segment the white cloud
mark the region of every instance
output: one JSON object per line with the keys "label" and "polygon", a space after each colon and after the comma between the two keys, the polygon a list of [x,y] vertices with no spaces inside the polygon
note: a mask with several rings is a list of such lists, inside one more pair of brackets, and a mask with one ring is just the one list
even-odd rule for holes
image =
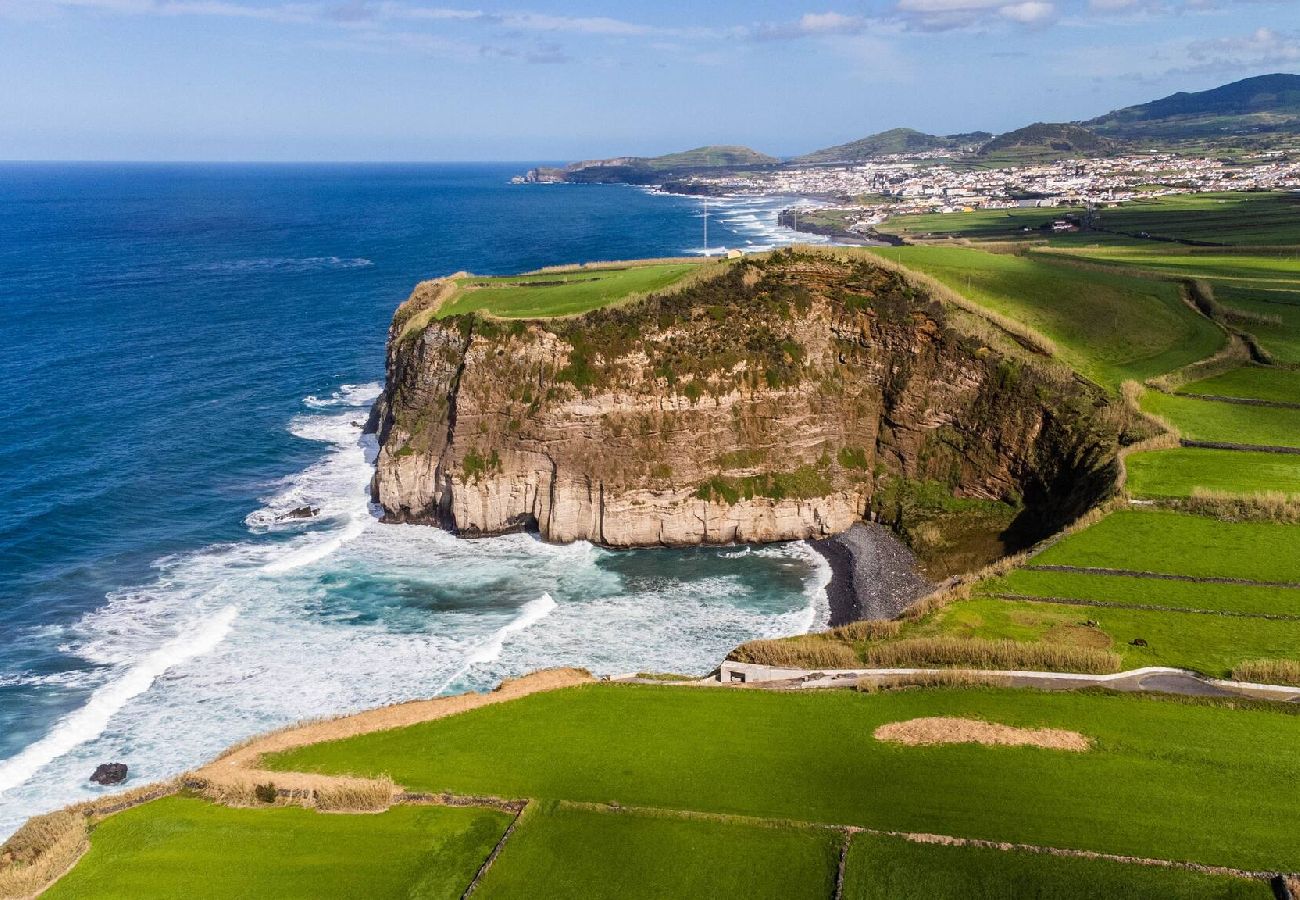
{"label": "white cloud", "polygon": [[1001,20],[1015,22],[1026,25],[1041,25],[1055,18],[1057,11],[1054,0],[897,0],[895,14],[909,24],[925,30],[942,30],[986,26]]}
{"label": "white cloud", "polygon": [[1027,0],[1002,7],[998,11],[1000,15],[1023,24],[1036,24],[1048,21],[1054,16],[1056,11],[1054,5],[1046,0]]}

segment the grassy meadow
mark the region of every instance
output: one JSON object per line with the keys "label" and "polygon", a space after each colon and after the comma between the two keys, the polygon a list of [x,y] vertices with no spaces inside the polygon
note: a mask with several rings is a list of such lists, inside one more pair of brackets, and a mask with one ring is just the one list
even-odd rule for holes
{"label": "grassy meadow", "polygon": [[878,251],[885,258],[931,276],[980,305],[1028,325],[1053,341],[1060,349],[1062,359],[1084,375],[1113,388],[1126,379],[1143,380],[1214,354],[1225,341],[1221,330],[1182,303],[1179,287],[1175,284],[1089,270],[1038,257],[991,253],[967,247],[895,247]]}
{"label": "grassy meadow", "polygon": [[[1216,286],[1216,296],[1227,312],[1238,314],[1238,326],[1252,334],[1276,363],[1290,367],[1300,366],[1300,290],[1289,291],[1254,289],[1232,286]],[[1247,318],[1241,319],[1240,314],[1244,314]]]}
{"label": "grassy meadow", "polygon": [[[1300,201],[1286,193],[1233,193],[1166,196],[1134,201],[1100,211],[1100,231],[1050,235],[1050,243],[1065,246],[1086,244],[1105,245],[1172,246],[1166,243],[1144,239],[1139,242],[1125,235],[1147,234],[1166,239],[1243,246],[1267,246],[1300,244]],[[980,240],[1016,240],[1040,238],[1040,227],[1064,216],[1081,214],[1083,208],[1066,206],[1050,208],[1021,208],[891,217],[879,230],[906,237],[949,236]]]}
{"label": "grassy meadow", "polygon": [[[1168,607],[1181,610],[1199,610],[1233,612],[1260,615],[1283,615],[1300,617],[1300,588],[1271,587],[1178,581],[1117,575],[1026,569],[1021,567],[1002,576],[981,581],[977,593],[1067,599],[1119,605]],[[1104,609],[1095,615],[1082,610],[1077,614],[1084,619],[1105,615]]]}
{"label": "grassy meadow", "polygon": [[[907,634],[990,640],[1002,639],[1053,646],[1094,648],[1119,653],[1125,670],[1148,666],[1174,666],[1221,678],[1229,677],[1235,667],[1248,660],[1260,658],[1300,660],[1300,621],[1236,617],[1209,614],[1114,607],[1101,608],[1053,603],[977,597],[943,608]],[[1141,638],[1147,645],[1135,646],[1132,642]]]}
{"label": "grassy meadow", "polygon": [[512,818],[494,809],[400,806],[378,815],[325,814],[298,808],[235,809],[176,795],[116,814],[94,827],[90,850],[74,869],[42,896],[51,900],[96,900],[175,897],[195,900],[238,897],[310,898],[335,897],[459,899]]}
{"label": "grassy meadow", "polygon": [[[388,773],[407,788],[643,806],[968,836],[1243,866],[1300,867],[1300,847],[1293,839],[1300,813],[1277,789],[1300,775],[1300,710],[1279,706],[1163,700],[1144,696],[981,689],[917,690],[884,693],[723,691],[634,685],[593,685],[544,694],[402,729],[306,747],[267,758],[273,768],[364,774]],[[1087,753],[971,745],[906,747],[879,742],[872,735],[877,726],[924,716],[968,716],[1023,727],[1056,727],[1080,731],[1096,742]]]}
{"label": "grassy meadow", "polygon": [[1300,448],[1300,409],[1267,407],[1208,400],[1149,391],[1141,398],[1141,408],[1173,424],[1185,439],[1203,441]]}
{"label": "grassy meadow", "polygon": [[823,828],[766,826],[742,821],[693,818],[606,808],[578,807],[546,800],[527,809],[505,850],[485,876],[476,894],[481,897],[526,900],[542,897],[620,900],[631,897],[729,897],[778,900],[822,900],[833,893],[841,832]]}
{"label": "grassy meadow", "polygon": [[1300,526],[1250,522],[1234,523],[1171,511],[1130,509],[1117,511],[1086,530],[1071,535],[1033,558],[1032,564],[1118,569],[1204,577],[1236,578],[1251,581],[1300,583]]}
{"label": "grassy meadow", "polygon": [[1178,393],[1251,399],[1279,403],[1300,404],[1300,369],[1286,369],[1254,365],[1233,370],[1226,373],[1186,384],[1179,389]]}
{"label": "grassy meadow", "polygon": [[848,855],[843,897],[847,900],[1041,900],[1146,900],[1157,897],[1185,900],[1271,900],[1273,893],[1267,882],[1165,868],[1134,865],[1099,859],[1064,858],[1027,852],[1010,852],[989,848],[916,843],[895,837],[862,833],[854,834]]}
{"label": "grassy meadow", "polygon": [[1300,455],[1185,447],[1137,454],[1127,459],[1128,481],[1126,487],[1131,496],[1141,498],[1184,498],[1201,489],[1239,494],[1255,494],[1271,492],[1300,496]]}
{"label": "grassy meadow", "polygon": [[472,312],[480,312],[504,318],[538,318],[576,315],[602,307],[629,297],[664,289],[698,269],[705,262],[679,261],[675,262],[605,268],[573,268],[517,276],[483,277],[470,276],[456,279],[457,292],[439,307],[438,317],[446,317]]}

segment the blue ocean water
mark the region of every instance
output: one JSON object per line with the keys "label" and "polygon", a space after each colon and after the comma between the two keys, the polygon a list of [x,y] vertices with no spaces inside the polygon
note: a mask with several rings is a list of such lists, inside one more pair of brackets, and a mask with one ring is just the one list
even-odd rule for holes
{"label": "blue ocean water", "polygon": [[[525,535],[466,543],[431,528],[379,525],[366,501],[372,452],[358,427],[380,386],[387,320],[419,279],[463,269],[494,275],[565,262],[689,254],[701,245],[701,202],[616,186],[511,186],[522,165],[332,166],[0,165],[0,436],[0,837],[28,815],[94,794],[86,779],[96,762],[127,761],[135,783],[185,770],[242,736],[297,720],[451,690],[482,687],[537,666],[576,663],[604,673],[631,670],[705,671],[739,640],[808,629],[823,615],[825,565],[805,546],[613,553],[585,544],[552,547]],[[779,201],[736,199],[712,203],[713,243],[761,248],[793,237],[774,226]],[[284,525],[277,515],[303,503],[322,507],[319,519]]]}

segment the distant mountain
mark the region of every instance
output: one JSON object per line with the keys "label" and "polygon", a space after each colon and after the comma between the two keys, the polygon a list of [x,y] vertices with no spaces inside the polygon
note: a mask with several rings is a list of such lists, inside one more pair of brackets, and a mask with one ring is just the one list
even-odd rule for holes
{"label": "distant mountain", "polygon": [[983,132],[942,136],[929,134],[908,128],[895,128],[854,141],[820,150],[794,158],[790,162],[800,164],[821,164],[858,162],[892,154],[922,152],[928,150],[955,149],[966,146],[977,146],[992,138],[991,134]]}
{"label": "distant mountain", "polygon": [[1108,152],[1116,148],[1116,143],[1076,124],[1062,123],[1037,123],[997,136],[983,145],[978,152],[981,157],[1000,156],[1020,157],[1027,159],[1046,159],[1077,155],[1089,155]]}
{"label": "distant mountain", "polygon": [[732,145],[710,145],[686,151],[649,158],[646,161],[650,167],[659,170],[690,168],[729,168],[762,165],[773,165],[781,162],[778,158],[764,154],[747,147]]}
{"label": "distant mountain", "polygon": [[1082,124],[1106,136],[1128,139],[1186,139],[1215,136],[1278,132],[1300,133],[1300,75],[1274,74],[1249,78],[1203,92],[1179,92],[1159,100],[1114,111]]}
{"label": "distant mountain", "polygon": [[685,151],[653,157],[630,156],[580,161],[561,167],[541,167],[531,170],[519,180],[534,183],[574,182],[579,183],[620,183],[649,184],[659,182],[669,173],[687,173],[704,169],[727,169],[774,165],[779,164],[780,160],[747,147],[732,145],[709,145]]}

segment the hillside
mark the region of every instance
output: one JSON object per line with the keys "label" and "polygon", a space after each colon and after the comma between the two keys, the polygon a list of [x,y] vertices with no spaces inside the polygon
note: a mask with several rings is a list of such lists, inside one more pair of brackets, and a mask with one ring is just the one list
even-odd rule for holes
{"label": "hillside", "polygon": [[1158,100],[1113,111],[1082,124],[1104,136],[1128,139],[1175,139],[1270,132],[1300,133],[1300,75],[1275,74],[1245,79],[1202,92],[1179,92]]}
{"label": "hillside", "polygon": [[981,158],[997,157],[1030,160],[1060,158],[1066,156],[1089,155],[1108,152],[1115,149],[1115,143],[1078,125],[1063,123],[1037,123],[1002,134],[985,143],[978,152]]}
{"label": "hillside", "polygon": [[856,162],[893,154],[922,152],[927,150],[950,149],[979,145],[991,138],[991,134],[983,132],[942,136],[929,134],[908,128],[895,128],[854,141],[822,149],[791,159],[792,164],[820,164]]}
{"label": "hillside", "polygon": [[672,173],[684,173],[704,169],[720,169],[775,165],[781,160],[746,147],[735,145],[708,145],[688,150],[652,157],[629,156],[579,161],[563,167],[539,167],[531,170],[519,180],[528,183],[550,183],[565,182],[588,183],[653,183]]}

